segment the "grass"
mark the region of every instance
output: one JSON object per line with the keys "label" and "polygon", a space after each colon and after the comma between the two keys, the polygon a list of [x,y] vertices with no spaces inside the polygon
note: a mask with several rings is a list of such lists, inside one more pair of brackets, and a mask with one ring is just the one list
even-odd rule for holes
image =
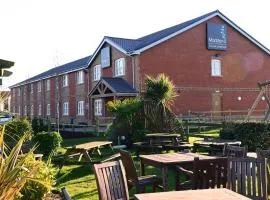
{"label": "grass", "polygon": [[[94,200],[98,200],[98,193],[95,178],[92,169],[92,164],[84,162],[81,164],[65,165],[61,170],[57,177],[57,181],[56,188],[59,189],[65,186],[70,194],[72,199],[77,200],[87,200],[89,199]],[[62,146],[61,152],[63,153],[67,147],[70,147],[74,145],[92,141],[103,140],[107,139],[104,137],[95,137],[91,138],[84,138],[68,139],[64,139]],[[219,130],[215,129],[217,130],[213,130],[206,132],[201,132],[199,136],[208,136],[217,137]],[[169,170],[169,186],[170,190],[174,190],[174,176],[173,171]],[[93,157],[96,161],[107,157],[111,154],[110,150],[101,149],[101,151],[104,156],[103,157],[95,156]],[[146,174],[156,174],[160,175],[161,173],[159,170],[152,167],[146,167]],[[190,143],[196,140],[201,139],[197,134],[193,134],[190,138]],[[139,169],[139,161],[135,156],[134,159],[137,169]],[[134,156],[135,154],[135,150],[129,150]],[[134,194],[134,190],[130,191],[131,196]],[[150,192],[152,188],[148,188],[146,191]]]}

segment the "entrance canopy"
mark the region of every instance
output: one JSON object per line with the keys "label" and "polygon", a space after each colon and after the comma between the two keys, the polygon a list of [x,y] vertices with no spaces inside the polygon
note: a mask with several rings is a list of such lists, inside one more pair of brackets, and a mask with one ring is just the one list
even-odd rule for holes
{"label": "entrance canopy", "polygon": [[139,94],[138,93],[127,81],[122,78],[115,78],[107,77],[103,77],[90,92],[89,95],[92,98],[113,97],[120,96],[136,96]]}

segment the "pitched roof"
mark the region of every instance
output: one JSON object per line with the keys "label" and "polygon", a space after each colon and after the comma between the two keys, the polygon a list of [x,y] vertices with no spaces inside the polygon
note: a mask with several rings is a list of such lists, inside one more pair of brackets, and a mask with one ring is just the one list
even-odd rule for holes
{"label": "pitched roof", "polygon": [[266,47],[260,43],[250,35],[238,26],[218,10],[214,11],[180,24],[170,27],[136,39],[131,39],[111,37],[106,36],[105,39],[108,39],[114,43],[119,47],[120,47],[125,50],[127,54],[139,53],[160,43],[193,27],[213,17],[218,16],[221,18],[238,31],[260,48],[269,54],[270,54],[270,50]]}
{"label": "pitched roof", "polygon": [[75,70],[75,71],[80,69],[85,68],[88,66],[88,63],[91,58],[91,56],[88,56],[65,64],[51,69],[35,76],[25,80],[12,86],[10,86],[10,88],[36,81],[46,78],[62,74],[70,72]]}
{"label": "pitched roof", "polygon": [[127,81],[122,78],[113,77],[115,78],[107,77],[103,77],[102,79],[110,85],[115,91],[115,92],[120,93],[137,93],[137,92]]}

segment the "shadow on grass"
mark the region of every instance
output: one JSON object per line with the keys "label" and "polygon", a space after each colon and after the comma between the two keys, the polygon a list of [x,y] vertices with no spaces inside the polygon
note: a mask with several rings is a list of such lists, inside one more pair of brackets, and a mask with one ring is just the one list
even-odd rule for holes
{"label": "shadow on grass", "polygon": [[87,198],[91,197],[98,196],[98,192],[96,188],[95,190],[94,190],[87,192],[78,193],[78,194],[72,196],[72,199],[74,200]]}
{"label": "shadow on grass", "polygon": [[[59,185],[63,183],[65,183],[69,181],[73,181],[77,180],[81,178],[86,178],[86,176],[91,175],[93,174],[92,169],[92,164],[86,164],[84,165],[80,165],[64,166],[61,171],[57,178],[57,185]],[[94,179],[94,177],[89,177],[86,179],[90,181]],[[85,181],[87,180],[83,180],[81,181]]]}

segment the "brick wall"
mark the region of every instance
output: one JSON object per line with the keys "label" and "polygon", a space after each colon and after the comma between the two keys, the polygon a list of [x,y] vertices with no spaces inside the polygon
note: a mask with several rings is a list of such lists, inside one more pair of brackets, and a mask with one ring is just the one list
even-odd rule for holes
{"label": "brick wall", "polygon": [[[226,91],[222,96],[222,103],[223,109],[249,109],[258,92],[253,93],[241,92],[241,88],[257,88],[257,82],[267,80],[270,73],[270,57],[238,32],[228,25],[228,50],[224,51],[207,50],[206,45],[206,22],[205,22],[169,40],[147,50],[140,55],[139,62],[139,74],[140,78],[137,80],[142,82],[146,74],[155,75],[160,73],[164,73],[169,76],[177,87],[203,87],[212,89],[212,92],[187,91],[181,92],[175,103],[174,109],[178,114],[185,113],[189,110],[204,111],[212,110],[211,97],[211,93],[217,89],[228,88],[238,88],[238,91],[227,93]],[[222,77],[211,77],[211,58],[218,53],[222,65]],[[208,20],[215,23],[226,23],[218,17]],[[239,95],[243,97],[241,103],[234,99]]]}

